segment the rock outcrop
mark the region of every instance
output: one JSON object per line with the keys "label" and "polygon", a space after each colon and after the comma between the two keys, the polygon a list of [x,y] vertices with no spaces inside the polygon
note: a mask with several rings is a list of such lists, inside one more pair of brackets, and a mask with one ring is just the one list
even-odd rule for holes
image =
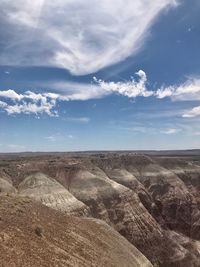
{"label": "rock outcrop", "polygon": [[45,205],[55,209],[59,210],[68,214],[79,216],[89,216],[90,212],[89,208],[80,201],[75,198],[71,193],[55,180],[42,173],[37,172],[27,177],[19,184],[18,189],[20,195],[27,196],[31,197],[41,202]]}
{"label": "rock outcrop", "polygon": [[0,170],[0,193],[5,193],[16,192],[16,190],[12,183],[12,179],[2,170]]}

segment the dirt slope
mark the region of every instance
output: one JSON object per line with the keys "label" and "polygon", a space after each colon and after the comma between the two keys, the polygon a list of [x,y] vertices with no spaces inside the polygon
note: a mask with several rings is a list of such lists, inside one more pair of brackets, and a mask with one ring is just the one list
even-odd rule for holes
{"label": "dirt slope", "polygon": [[0,266],[3,267],[47,267],[52,266],[63,267],[86,267],[90,266],[99,267],[103,266],[112,267],[152,267],[151,263],[132,245],[124,238],[104,223],[90,219],[84,219],[67,216],[62,213],[44,206],[39,203],[24,197],[23,198],[15,195],[9,196],[0,195]]}

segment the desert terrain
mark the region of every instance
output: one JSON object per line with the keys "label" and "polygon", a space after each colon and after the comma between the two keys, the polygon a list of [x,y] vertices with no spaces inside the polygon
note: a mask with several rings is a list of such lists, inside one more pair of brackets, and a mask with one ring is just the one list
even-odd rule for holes
{"label": "desert terrain", "polygon": [[189,150],[187,151],[115,151],[64,153],[36,153],[0,154],[0,249],[1,255],[0,266],[80,266],[153,267],[200,267],[200,150]]}

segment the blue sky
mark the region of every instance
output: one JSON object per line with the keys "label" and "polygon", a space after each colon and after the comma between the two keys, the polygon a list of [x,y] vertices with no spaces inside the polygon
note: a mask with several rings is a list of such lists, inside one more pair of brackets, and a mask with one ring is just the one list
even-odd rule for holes
{"label": "blue sky", "polygon": [[200,5],[199,0],[154,0],[127,0],[125,5],[123,0],[100,1],[92,0],[59,0],[51,2],[43,0],[28,1],[22,0],[1,0],[0,6],[0,152],[39,151],[105,150],[141,149],[181,149],[200,148],[200,21],[199,17]]}

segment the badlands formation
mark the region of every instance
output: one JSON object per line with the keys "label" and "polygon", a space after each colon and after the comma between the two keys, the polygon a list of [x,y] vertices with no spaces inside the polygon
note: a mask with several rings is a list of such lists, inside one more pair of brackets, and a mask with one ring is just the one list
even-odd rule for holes
{"label": "badlands formation", "polygon": [[88,266],[145,267],[149,266],[162,267],[200,267],[200,153],[196,151],[172,152],[165,153],[147,152],[143,154],[131,152],[107,153],[71,153],[0,155],[0,249],[1,255],[0,266]]}

